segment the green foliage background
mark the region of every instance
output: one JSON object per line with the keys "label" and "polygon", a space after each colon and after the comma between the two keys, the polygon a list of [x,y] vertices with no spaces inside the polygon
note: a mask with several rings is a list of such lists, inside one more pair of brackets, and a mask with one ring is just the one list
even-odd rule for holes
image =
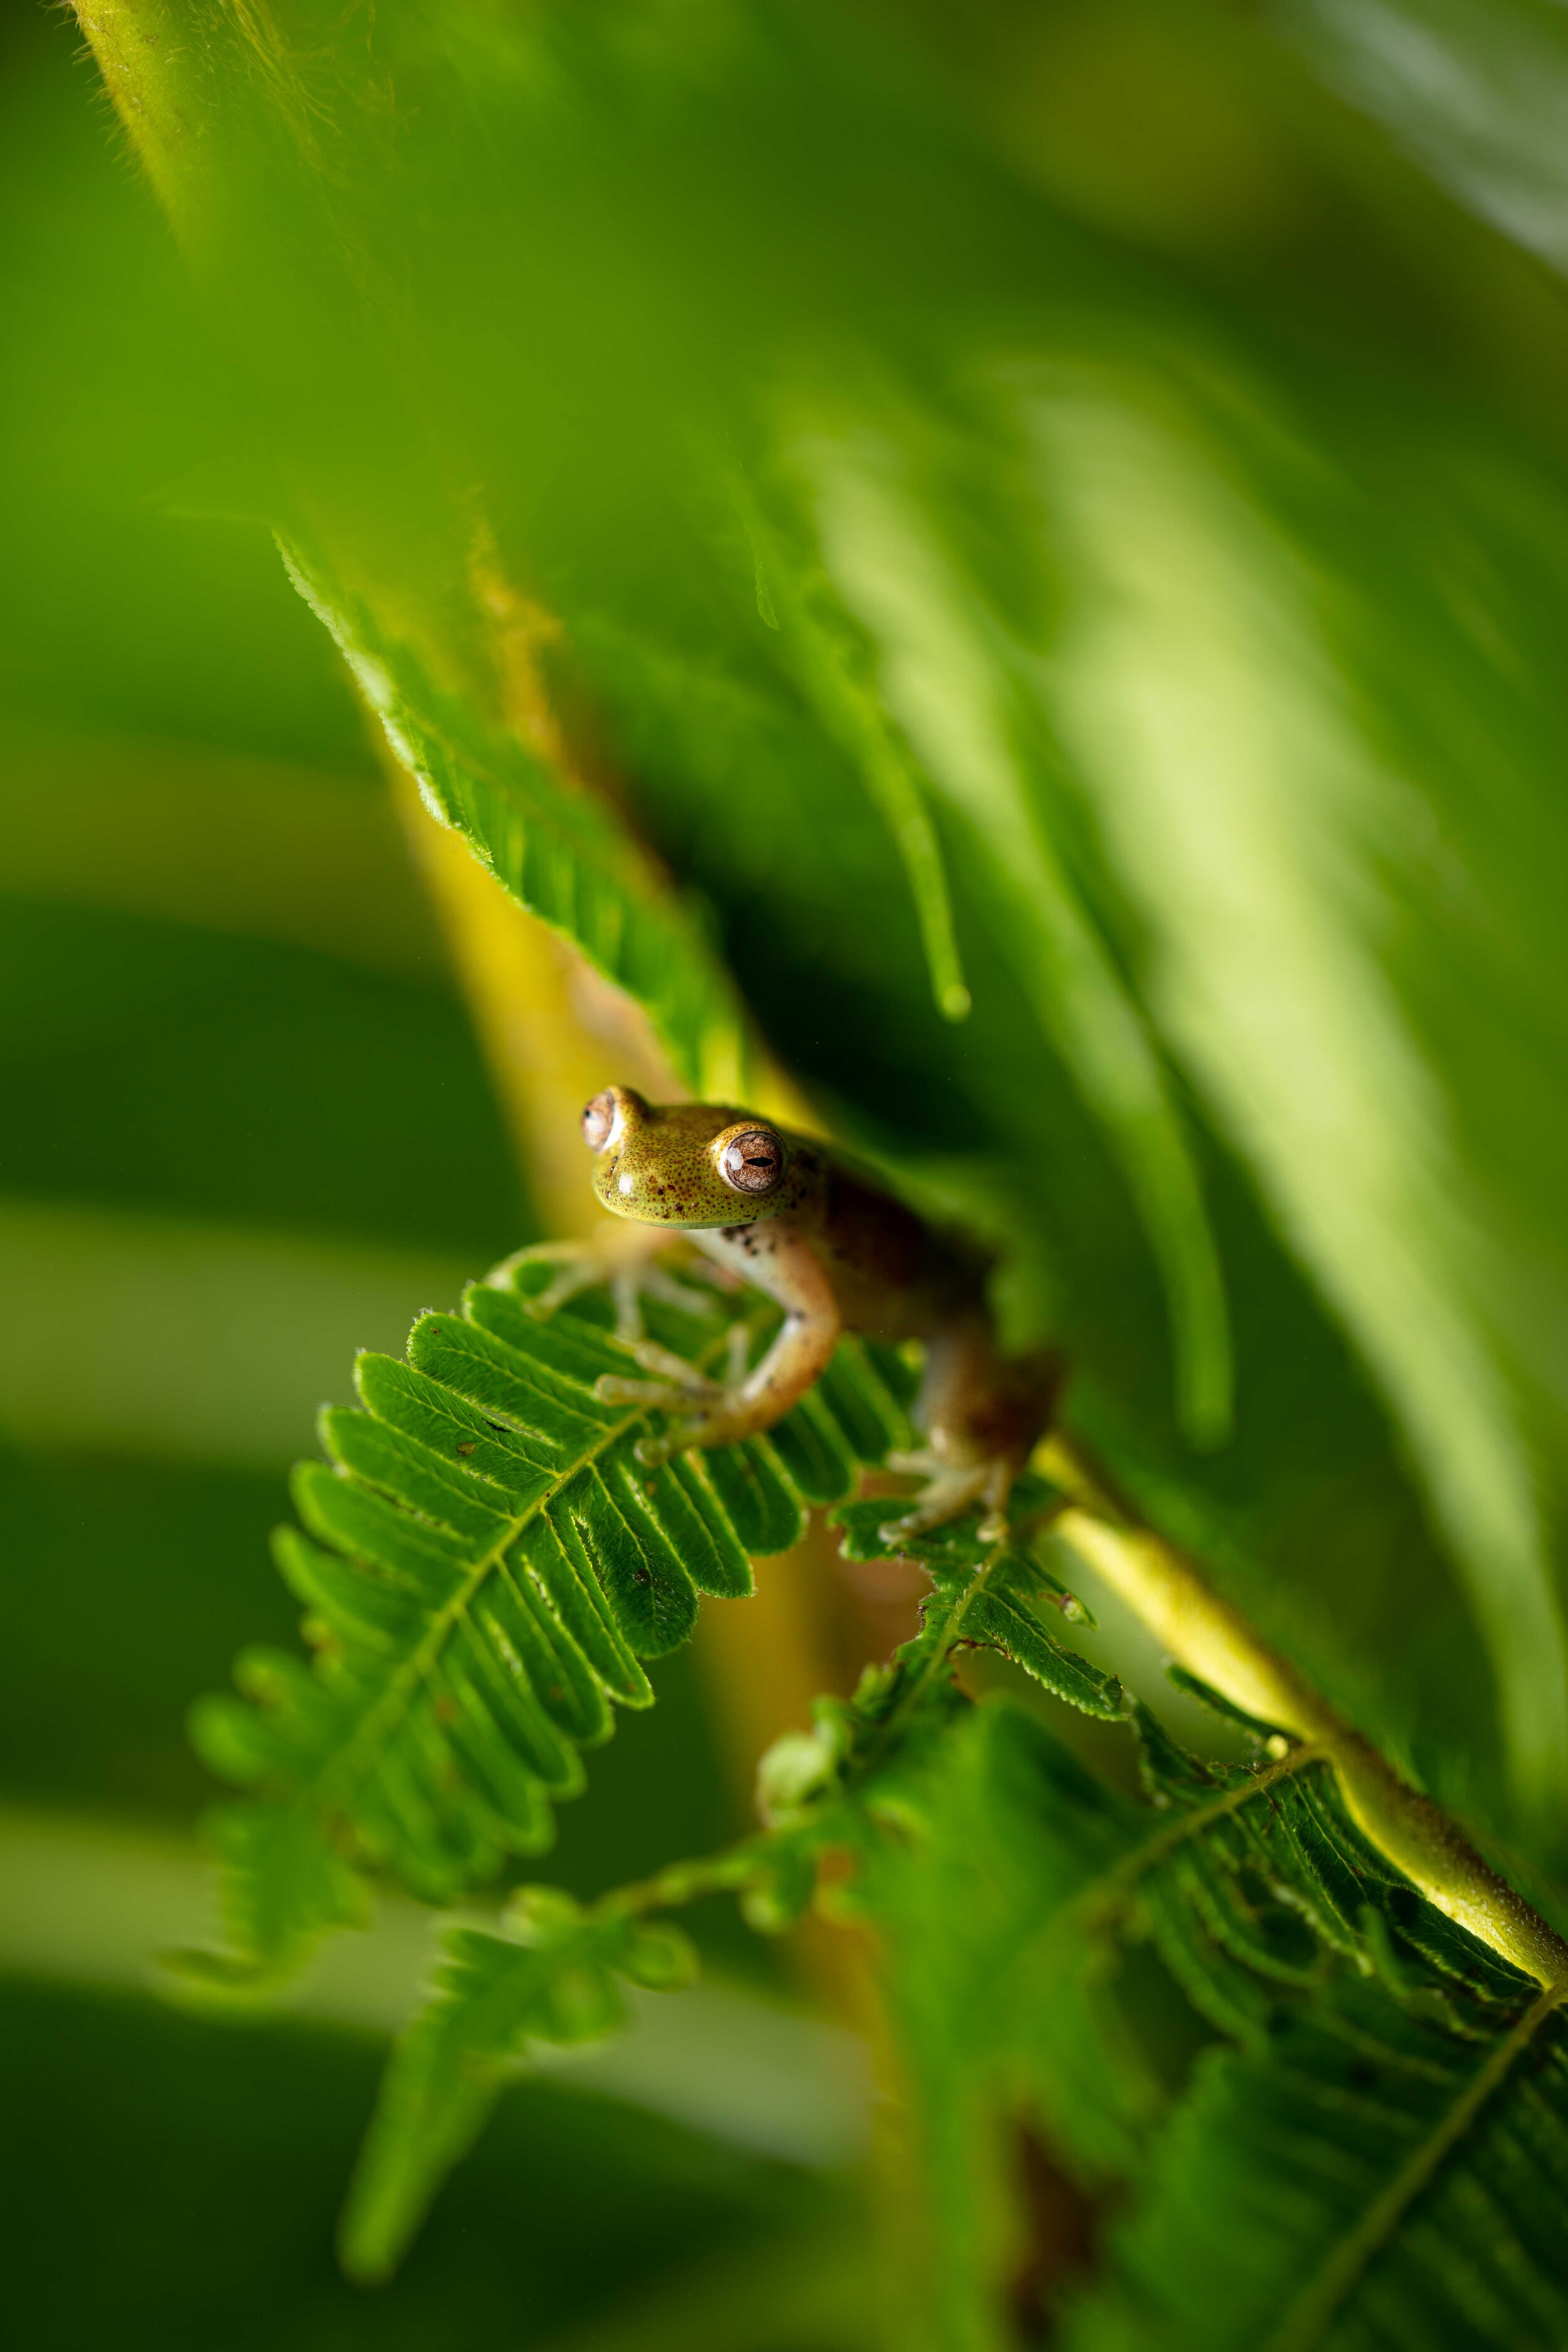
{"label": "green foliage background", "polygon": [[[179,1718],[243,1642],[292,1635],[261,1541],[317,1398],[531,1233],[474,1045],[391,824],[344,667],[276,562],[273,528],[395,743],[495,869],[647,1003],[687,1082],[727,1091],[768,1047],[844,1135],[1004,1250],[1010,1328],[1069,1348],[1074,1419],[1262,1631],[1534,1886],[1565,1865],[1563,1017],[1563,373],[1561,20],[1537,0],[1301,0],[1247,16],[1178,0],[1026,8],[615,6],[228,7],[82,9],[184,251],[177,252],[62,19],[18,12],[5,26],[8,517],[0,1041],[8,1076],[0,1238],[11,1319],[0,1390],[16,1585],[0,1731],[20,1854],[38,1815],[183,1827],[205,1788]],[[245,2302],[255,2343],[515,2333],[656,2344],[668,2296],[729,2345],[863,2342],[839,2192],[779,2158],[714,2160],[710,2141],[552,2086],[475,2158],[468,2196],[568,2216],[463,2261],[449,2205],[373,2320],[333,2279],[328,2246],[358,2045],[310,2063],[297,2027],[202,2043],[233,2095],[200,2095],[194,2026],[81,1986],[87,1937],[15,1935],[19,2184],[38,2206],[53,2181],[104,2255],[52,2283],[47,2229],[24,2231],[45,2341],[76,2341],[130,2274],[168,2342]],[[658,1669],[662,1704],[599,1754],[549,1873],[584,1895],[733,1832],[695,1681],[679,1655]],[[596,798],[575,799],[508,730],[475,547],[561,625],[540,657]],[[1184,2324],[1158,2179],[1116,2283],[1068,2340],[1174,2345]],[[122,2116],[136,2108],[188,2223],[124,2234]],[[626,2177],[613,2269],[583,2258],[600,2145]],[[1258,2085],[1238,2060],[1205,2077],[1222,2137]]]}

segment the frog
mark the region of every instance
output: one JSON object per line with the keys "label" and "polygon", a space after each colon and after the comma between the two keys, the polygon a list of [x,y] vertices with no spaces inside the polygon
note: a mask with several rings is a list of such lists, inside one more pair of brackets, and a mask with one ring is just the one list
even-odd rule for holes
{"label": "frog", "polygon": [[[726,1445],[766,1433],[821,1378],[845,1330],[886,1342],[922,1341],[926,1363],[913,1416],[924,1444],[888,1464],[924,1480],[910,1507],[883,1528],[884,1539],[916,1538],[980,1507],[980,1540],[992,1545],[1006,1538],[1010,1492],[1053,1417],[1063,1372],[1057,1352],[1005,1353],[985,1298],[989,1260],[961,1238],[942,1232],[830,1145],[737,1107],[694,1102],[654,1106],[630,1087],[610,1086],[593,1097],[580,1117],[597,1202],[615,1217],[643,1228],[643,1256],[676,1235],[696,1246],[726,1286],[758,1289],[784,1309],[784,1322],[758,1363],[745,1366],[746,1327],[736,1324],[728,1377],[717,1381],[641,1335],[631,1297],[637,1284],[671,1295],[668,1277],[638,1272],[625,1251],[614,1267],[618,1328],[645,1378],[603,1374],[596,1384],[602,1400],[660,1410],[671,1418],[661,1434],[640,1442],[640,1459],[654,1465],[682,1451]],[[546,1314],[588,1277],[589,1259],[566,1268],[535,1304]]]}

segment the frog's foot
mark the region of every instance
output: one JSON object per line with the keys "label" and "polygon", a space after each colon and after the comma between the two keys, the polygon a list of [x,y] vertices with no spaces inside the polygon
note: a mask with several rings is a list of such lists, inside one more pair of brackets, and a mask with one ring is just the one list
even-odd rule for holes
{"label": "frog's foot", "polygon": [[1007,1504],[1018,1466],[1011,1455],[999,1455],[959,1465],[929,1448],[888,1456],[888,1468],[924,1477],[927,1483],[906,1513],[879,1528],[880,1540],[892,1545],[924,1535],[952,1522],[978,1502],[983,1514],[978,1531],[979,1541],[988,1545],[1005,1542],[1009,1531]]}
{"label": "frog's foot", "polygon": [[735,1323],[727,1335],[728,1355],[727,1380],[713,1381],[682,1358],[651,1341],[642,1339],[627,1341],[637,1363],[656,1377],[643,1381],[602,1374],[595,1384],[595,1392],[602,1401],[659,1409],[677,1418],[658,1437],[640,1440],[635,1450],[639,1462],[656,1467],[687,1447],[721,1444],[749,1433],[756,1419],[742,1391],[750,1337],[744,1323]]}
{"label": "frog's foot", "polygon": [[543,1289],[524,1301],[529,1315],[544,1320],[587,1288],[608,1287],[615,1307],[616,1337],[629,1344],[645,1342],[641,1300],[651,1297],[688,1315],[709,1317],[718,1304],[710,1290],[681,1282],[657,1263],[652,1251],[668,1243],[668,1235],[660,1232],[630,1246],[620,1232],[612,1231],[605,1239],[531,1244],[508,1258],[490,1279],[510,1278],[523,1264],[550,1264],[558,1269]]}

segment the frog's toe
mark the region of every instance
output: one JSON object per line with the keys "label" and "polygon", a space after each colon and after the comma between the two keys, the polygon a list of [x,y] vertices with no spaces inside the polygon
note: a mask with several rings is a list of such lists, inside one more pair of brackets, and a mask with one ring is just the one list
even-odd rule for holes
{"label": "frog's toe", "polygon": [[614,1305],[616,1337],[636,1348],[646,1338],[641,1301],[650,1297],[691,1317],[710,1318],[720,1305],[711,1289],[681,1281],[657,1263],[652,1253],[667,1245],[670,1236],[661,1233],[645,1236],[640,1228],[615,1229],[594,1238],[529,1245],[510,1256],[486,1279],[500,1286],[509,1286],[526,1265],[547,1265],[555,1269],[542,1288],[522,1298],[526,1311],[536,1319],[546,1320],[585,1290],[607,1286]]}
{"label": "frog's toe", "polygon": [[674,1416],[699,1414],[698,1420],[679,1420],[658,1438],[643,1438],[635,1449],[638,1459],[652,1467],[695,1441],[689,1432],[707,1428],[712,1416],[722,1410],[727,1401],[727,1391],[681,1358],[651,1341],[642,1340],[631,1349],[638,1365],[655,1378],[637,1379],[612,1374],[601,1375],[595,1382],[595,1393],[603,1402],[656,1409]]}
{"label": "frog's toe", "polygon": [[595,1392],[600,1401],[614,1404],[629,1404],[672,1412],[689,1411],[698,1391],[689,1385],[668,1379],[640,1380],[611,1374],[600,1375],[595,1384]]}
{"label": "frog's toe", "polygon": [[637,1349],[646,1339],[641,1302],[647,1297],[657,1300],[689,1316],[709,1318],[716,1312],[719,1302],[710,1291],[699,1289],[674,1277],[655,1263],[646,1261],[616,1269],[608,1280],[616,1315],[616,1337]]}
{"label": "frog's toe", "polygon": [[643,1339],[633,1344],[631,1351],[639,1367],[669,1387],[679,1405],[689,1406],[693,1398],[710,1402],[721,1393],[718,1385],[689,1361],[653,1341]]}
{"label": "frog's toe", "polygon": [[[634,1449],[637,1459],[647,1466],[656,1467],[689,1448],[705,1449],[731,1443],[746,1433],[722,1390],[716,1391],[707,1409],[695,1417],[671,1421],[658,1435],[639,1439]],[[689,1391],[682,1401],[689,1406],[692,1401]]]}
{"label": "frog's toe", "polygon": [[1011,1456],[996,1456],[985,1465],[984,1483],[980,1490],[984,1511],[978,1532],[979,1540],[985,1544],[1000,1544],[1006,1540],[1011,1530],[1009,1504],[1017,1465]]}
{"label": "frog's toe", "polygon": [[640,1291],[643,1296],[654,1298],[687,1315],[707,1318],[720,1312],[722,1303],[718,1294],[718,1285],[705,1280],[697,1284],[680,1279],[655,1263],[647,1265],[640,1274]]}
{"label": "frog's toe", "polygon": [[535,1319],[547,1320],[576,1296],[605,1279],[602,1255],[590,1244],[545,1244],[521,1251],[497,1270],[497,1276],[509,1276],[524,1263],[543,1261],[556,1264],[557,1269],[543,1289],[523,1298],[524,1310]]}
{"label": "frog's toe", "polygon": [[[758,1423],[755,1407],[738,1388],[717,1383],[705,1383],[700,1391],[688,1390],[679,1401],[689,1417],[672,1422],[658,1436],[641,1439],[635,1450],[638,1459],[652,1466],[690,1448],[705,1450],[739,1442],[753,1433]],[[690,1412],[694,1402],[700,1408],[694,1416]]]}
{"label": "frog's toe", "polygon": [[1005,1542],[1009,1532],[1007,1502],[1016,1470],[1010,1459],[1001,1457],[961,1466],[946,1462],[931,1452],[889,1455],[888,1467],[924,1476],[927,1484],[908,1511],[879,1528],[880,1540],[891,1544],[924,1535],[951,1523],[978,1503],[984,1512],[977,1533],[980,1542],[989,1545]]}
{"label": "frog's toe", "polygon": [[[986,1475],[984,1467],[961,1470],[950,1467],[932,1468],[921,1493],[909,1510],[883,1524],[878,1531],[882,1541],[891,1544],[925,1535],[960,1517],[982,1496]],[[890,1467],[927,1467],[905,1457]]]}

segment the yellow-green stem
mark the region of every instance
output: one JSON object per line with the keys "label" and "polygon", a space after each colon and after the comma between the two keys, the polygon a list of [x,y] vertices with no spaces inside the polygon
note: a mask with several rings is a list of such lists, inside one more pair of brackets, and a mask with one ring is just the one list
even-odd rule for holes
{"label": "yellow-green stem", "polygon": [[1568,1991],[1568,1945],[1484,1861],[1440,1810],[1408,1785],[1292,1666],[1268,1649],[1233,1606],[1217,1595],[1190,1561],[1112,1497],[1078,1445],[1058,1434],[1041,1450],[1040,1465],[1074,1499],[1057,1523],[1058,1532],[1151,1629],[1173,1660],[1242,1709],[1321,1749],[1335,1769],[1347,1809],[1362,1831],[1434,1906],[1519,1969],[1548,1987]]}

